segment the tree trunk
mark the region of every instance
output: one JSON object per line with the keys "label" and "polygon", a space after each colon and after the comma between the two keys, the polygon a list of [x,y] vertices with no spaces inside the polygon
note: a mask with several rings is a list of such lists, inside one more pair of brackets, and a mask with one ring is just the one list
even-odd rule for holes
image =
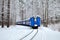
{"label": "tree trunk", "polygon": [[45,17],[46,23],[46,27],[48,27],[48,0],[46,0],[45,9]]}
{"label": "tree trunk", "polygon": [[2,29],[4,26],[4,0],[2,2]]}
{"label": "tree trunk", "polygon": [[8,8],[7,19],[8,23],[7,21],[7,27],[11,26],[9,25],[10,17],[10,0],[8,0]]}

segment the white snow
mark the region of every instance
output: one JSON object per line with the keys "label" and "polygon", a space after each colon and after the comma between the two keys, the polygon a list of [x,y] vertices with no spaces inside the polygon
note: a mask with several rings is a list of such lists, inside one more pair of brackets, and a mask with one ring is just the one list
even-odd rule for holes
{"label": "white snow", "polygon": [[55,23],[57,24],[49,24],[48,27],[53,30],[56,31],[60,31],[60,23]]}
{"label": "white snow", "polygon": [[[6,26],[3,28],[0,27],[0,40],[19,40],[26,35],[30,33],[33,29],[29,28],[31,27],[23,26],[19,25],[21,26],[17,25],[14,25],[16,26],[10,26],[8,29]],[[39,27],[37,35],[32,39],[34,40],[60,40],[60,32],[52,30],[49,28],[47,28],[42,26],[40,27]],[[35,34],[37,30],[35,28],[34,30],[30,35],[23,39],[24,40],[30,40],[34,34]]]}

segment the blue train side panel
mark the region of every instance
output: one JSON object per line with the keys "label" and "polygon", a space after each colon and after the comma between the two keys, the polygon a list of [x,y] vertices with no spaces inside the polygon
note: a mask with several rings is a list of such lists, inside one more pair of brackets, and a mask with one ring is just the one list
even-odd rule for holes
{"label": "blue train side panel", "polygon": [[36,23],[38,26],[38,28],[41,24],[41,18],[37,16],[36,19]]}
{"label": "blue train side panel", "polygon": [[33,27],[34,25],[34,19],[36,18],[32,17],[30,19],[30,26]]}

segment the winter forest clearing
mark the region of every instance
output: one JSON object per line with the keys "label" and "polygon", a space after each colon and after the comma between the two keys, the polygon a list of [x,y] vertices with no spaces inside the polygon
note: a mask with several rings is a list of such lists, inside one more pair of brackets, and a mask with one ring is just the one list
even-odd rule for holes
{"label": "winter forest clearing", "polygon": [[60,37],[59,39],[60,35],[60,0],[0,0],[0,40],[60,40]]}

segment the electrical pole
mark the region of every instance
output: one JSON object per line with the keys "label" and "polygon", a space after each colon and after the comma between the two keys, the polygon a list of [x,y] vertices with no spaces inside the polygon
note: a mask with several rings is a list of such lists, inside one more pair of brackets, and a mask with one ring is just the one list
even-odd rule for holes
{"label": "electrical pole", "polygon": [[4,0],[2,0],[2,29],[4,26]]}
{"label": "electrical pole", "polygon": [[10,17],[10,0],[8,0],[8,8],[7,19],[8,23],[7,21],[7,27],[11,26],[9,25]]}

